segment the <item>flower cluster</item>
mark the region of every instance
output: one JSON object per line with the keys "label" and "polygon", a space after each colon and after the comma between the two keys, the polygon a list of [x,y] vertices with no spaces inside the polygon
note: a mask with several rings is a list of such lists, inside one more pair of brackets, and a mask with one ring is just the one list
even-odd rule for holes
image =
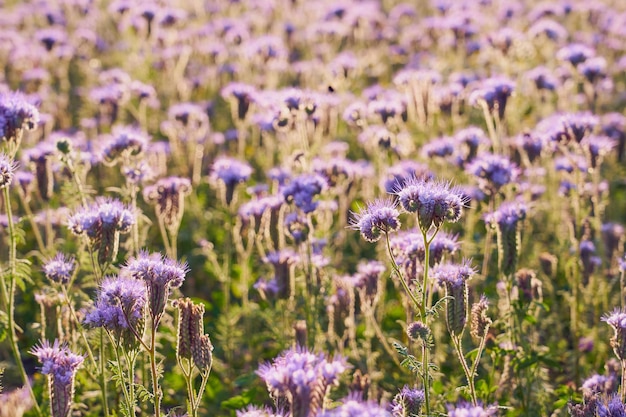
{"label": "flower cluster", "polygon": [[423,390],[412,388],[406,385],[396,394],[392,402],[391,409],[393,417],[398,417],[419,416],[425,400],[425,395]]}
{"label": "flower cluster", "polygon": [[69,415],[74,393],[74,385],[76,372],[83,362],[84,358],[71,352],[68,347],[56,340],[52,345],[47,341],[43,341],[40,345],[32,349],[31,353],[37,357],[42,366],[41,371],[44,375],[48,375],[48,379],[49,395],[51,403],[52,417],[65,417]]}
{"label": "flower cluster", "polygon": [[356,396],[352,395],[344,399],[339,406],[331,410],[320,413],[317,417],[391,417],[390,413],[379,405],[372,402],[365,402]]}
{"label": "flower cluster", "polygon": [[188,178],[174,177],[167,177],[159,180],[154,184],[144,188],[143,194],[145,201],[155,206],[156,214],[170,230],[178,228],[182,219],[184,208],[184,197],[190,194],[192,190],[191,183]]}
{"label": "flower cluster", "polygon": [[29,103],[24,95],[18,92],[0,93],[0,136],[2,140],[7,142],[14,141],[18,144],[24,131],[34,130],[39,121],[39,113],[36,107]]}
{"label": "flower cluster", "polygon": [[315,354],[304,348],[300,347],[286,350],[270,363],[266,363],[260,366],[257,373],[266,383],[269,392],[275,398],[287,398],[290,406],[292,415],[305,416],[314,415],[322,407],[324,399],[330,387],[338,384],[338,378],[348,367],[345,360],[339,356],[329,361],[324,354]]}
{"label": "flower cluster", "polygon": [[466,325],[468,313],[468,291],[466,281],[470,279],[476,272],[470,265],[469,261],[466,261],[461,264],[441,264],[434,267],[432,271],[432,276],[438,283],[441,287],[445,287],[447,297],[448,295],[446,321],[450,332],[457,336],[461,335]]}
{"label": "flower cluster", "polygon": [[327,183],[321,175],[315,174],[303,174],[292,179],[292,180],[280,189],[287,203],[292,203],[306,214],[313,212],[318,207],[318,202],[313,199],[318,195],[327,187]]}
{"label": "flower cluster", "polygon": [[610,314],[603,318],[614,330],[614,335],[611,339],[610,342],[617,357],[622,361],[626,359],[626,312],[619,310],[615,310]]}
{"label": "flower cluster", "polygon": [[489,213],[484,217],[487,224],[496,229],[498,241],[499,264],[502,272],[506,275],[512,274],[515,270],[517,263],[521,242],[520,230],[519,223],[526,218],[527,206],[521,202],[517,201],[503,203],[496,211]]}
{"label": "flower cluster", "polygon": [[145,308],[147,300],[146,284],[136,279],[121,276],[107,278],[101,283],[94,307],[86,315],[84,320],[85,324],[91,327],[103,327],[114,335],[117,341],[125,346],[132,347],[138,343],[137,336],[142,336],[145,322]]}
{"label": "flower cluster", "polygon": [[399,213],[394,202],[390,199],[380,199],[373,202],[369,202],[364,210],[354,215],[352,222],[352,226],[355,230],[359,230],[363,238],[367,241],[372,243],[377,241],[385,234],[398,230],[401,224],[399,218]]}
{"label": "flower cluster", "polygon": [[481,189],[489,194],[494,194],[504,186],[515,181],[519,174],[518,168],[507,158],[503,156],[495,154],[484,153],[477,156],[475,160],[466,167],[467,172],[475,176]]}
{"label": "flower cluster", "polygon": [[149,311],[153,321],[153,326],[156,328],[164,311],[166,303],[169,297],[171,289],[179,288],[183,283],[186,274],[188,270],[186,264],[181,264],[158,253],[150,254],[146,252],[141,252],[138,256],[131,259],[122,269],[121,273],[126,273],[135,279],[144,281],[147,288],[147,292]]}
{"label": "flower cluster", "polygon": [[233,158],[227,157],[219,157],[214,162],[211,170],[210,181],[216,184],[223,184],[223,199],[228,206],[231,203],[236,185],[249,179],[253,171],[250,165]]}
{"label": "flower cluster", "polygon": [[179,312],[177,355],[180,358],[185,358],[188,360],[193,360],[194,365],[201,371],[206,371],[210,369],[212,364],[212,353],[213,347],[208,336],[204,334],[203,318],[204,312],[204,306],[201,304],[196,304],[188,298],[177,300],[177,305]]}
{"label": "flower cluster", "polygon": [[123,161],[130,157],[136,157],[144,152],[150,139],[148,135],[136,129],[128,128],[119,128],[114,131],[112,136],[105,146],[102,152],[103,156],[105,162],[113,165],[119,161]]}
{"label": "flower cluster", "polygon": [[58,253],[55,257],[48,261],[43,266],[43,270],[47,279],[57,283],[66,284],[70,281],[76,266],[75,258],[67,257],[62,253]]}
{"label": "flower cluster", "polygon": [[117,255],[120,234],[129,232],[131,227],[136,221],[133,212],[122,203],[120,201],[108,198],[98,197],[94,203],[78,211],[69,217],[68,222],[68,227],[75,235],[84,236],[88,238],[91,250],[98,252],[98,261],[100,265],[104,265],[113,261]]}
{"label": "flower cluster", "polygon": [[417,214],[420,227],[423,233],[428,232],[431,227],[439,228],[445,221],[453,223],[459,220],[465,203],[464,199],[459,190],[455,188],[451,188],[449,183],[434,181],[426,181],[420,178],[413,177],[407,180],[395,192],[402,207],[408,212]]}
{"label": "flower cluster", "polygon": [[6,155],[0,152],[0,189],[2,189],[9,186],[14,178],[17,165],[13,160]]}

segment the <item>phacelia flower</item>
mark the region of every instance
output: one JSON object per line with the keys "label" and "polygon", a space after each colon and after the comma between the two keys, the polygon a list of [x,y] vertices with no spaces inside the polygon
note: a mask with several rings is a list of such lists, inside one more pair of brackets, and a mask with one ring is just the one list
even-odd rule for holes
{"label": "phacelia flower", "polygon": [[115,129],[111,137],[107,142],[102,152],[103,156],[105,162],[113,165],[119,161],[131,157],[136,157],[144,152],[150,139],[148,135],[136,129],[126,127]]}
{"label": "phacelia flower", "polygon": [[156,327],[164,311],[166,303],[169,297],[171,289],[178,288],[182,285],[188,270],[186,264],[181,264],[158,253],[150,254],[146,252],[141,252],[138,256],[130,260],[122,269],[122,273],[127,273],[133,278],[144,281],[147,288],[149,310],[153,321],[153,325]]}
{"label": "phacelia flower", "polygon": [[481,105],[485,105],[490,112],[497,114],[500,119],[503,119],[505,112],[507,101],[515,89],[515,83],[508,79],[503,77],[497,77],[484,80],[481,86],[470,94],[469,101],[473,106]]}
{"label": "phacelia flower", "polygon": [[67,257],[62,253],[58,253],[55,257],[48,261],[43,266],[43,270],[46,277],[50,280],[57,283],[66,284],[70,281],[76,266],[75,258]]}
{"label": "phacelia flower", "polygon": [[34,130],[39,122],[39,113],[35,106],[29,103],[24,95],[20,92],[0,93],[0,136],[5,142],[14,141],[19,144],[24,131]]}
{"label": "phacelia flower", "polygon": [[520,248],[521,244],[520,223],[526,217],[527,208],[525,204],[521,202],[503,203],[494,213],[488,213],[485,217],[486,223],[495,228],[497,233],[499,262],[501,271],[506,275],[514,273],[516,268]]}
{"label": "phacelia flower", "polygon": [[275,413],[267,407],[261,407],[256,406],[252,405],[242,410],[238,410],[236,413],[236,417],[287,417],[281,413]]}
{"label": "phacelia flower", "polygon": [[475,160],[466,167],[466,171],[476,177],[481,188],[486,192],[492,194],[496,192],[505,185],[515,181],[519,173],[518,169],[508,158],[494,154],[485,153],[479,155]]}
{"label": "phacelia flower", "polygon": [[616,310],[602,319],[607,322],[614,330],[614,336],[610,339],[610,343],[618,359],[622,361],[626,359],[626,312],[620,310]]}
{"label": "phacelia flower", "polygon": [[69,229],[76,235],[87,237],[92,250],[98,252],[98,261],[100,265],[104,265],[114,260],[117,255],[119,244],[119,234],[128,232],[135,221],[135,217],[131,210],[119,201],[114,199],[99,197],[94,203],[89,206],[78,211],[69,217],[68,222]]}
{"label": "phacelia flower", "polygon": [[395,165],[391,166],[387,171],[381,185],[387,193],[394,193],[408,180],[414,178],[419,178],[425,181],[431,180],[433,178],[433,174],[426,165],[410,160],[404,160]]}
{"label": "phacelia flower", "polygon": [[14,177],[17,166],[16,162],[3,153],[0,153],[0,190],[10,185]]}
{"label": "phacelia flower", "polygon": [[465,202],[459,191],[455,188],[451,188],[449,183],[434,181],[425,181],[419,178],[411,178],[406,181],[395,192],[402,207],[408,212],[417,214],[420,227],[423,232],[427,232],[431,226],[438,228],[442,225],[444,221],[451,222],[457,222],[460,218]]}
{"label": "phacelia flower", "polygon": [[211,170],[210,179],[214,184],[223,184],[223,199],[228,206],[231,203],[236,185],[249,179],[253,171],[250,165],[233,158],[227,157],[219,157],[214,162]]}
{"label": "phacelia flower", "polygon": [[373,402],[365,402],[356,396],[352,395],[342,400],[342,404],[331,410],[326,411],[319,414],[318,417],[391,417],[391,414],[381,406]]}
{"label": "phacelia flower", "polygon": [[474,303],[471,308],[470,318],[470,333],[474,338],[479,339],[485,337],[489,328],[493,321],[486,315],[489,304],[487,299],[483,294],[478,302]]}
{"label": "phacelia flower", "polygon": [[489,406],[485,407],[481,405],[477,405],[475,406],[469,403],[463,403],[455,405],[448,405],[448,417],[491,417],[497,415],[497,407],[493,406]]}
{"label": "phacelia flower", "polygon": [[51,198],[54,187],[53,165],[56,148],[51,142],[40,142],[35,146],[27,150],[24,154],[25,158],[29,161],[34,170],[36,176],[39,193],[42,198],[47,201]]}
{"label": "phacelia flower", "polygon": [[318,207],[318,202],[313,199],[329,186],[328,185],[325,179],[320,175],[316,174],[303,174],[294,178],[280,189],[287,203],[292,203],[306,214],[313,212]]}
{"label": "phacelia flower", "polygon": [[339,375],[349,368],[344,358],[338,357],[329,360],[324,354],[316,354],[304,348],[299,347],[287,350],[282,353],[270,363],[266,363],[260,366],[257,373],[265,382],[268,390],[274,398],[284,398],[289,402],[292,414],[297,410],[297,414],[302,416],[315,415],[323,403],[326,394],[329,388],[339,383]]}
{"label": "phacelia flower", "polygon": [[421,414],[421,408],[425,401],[425,395],[423,390],[412,388],[406,385],[396,394],[392,402],[391,409],[393,417],[418,416]]}
{"label": "phacelia flower", "polygon": [[373,202],[369,202],[364,210],[355,214],[352,220],[352,228],[359,231],[365,240],[369,242],[376,242],[385,234],[396,231],[400,228],[399,212],[396,208],[396,204],[390,199],[378,199]]}
{"label": "phacelia flower", "polygon": [[76,372],[83,362],[84,358],[71,352],[66,345],[61,344],[56,340],[51,346],[48,341],[44,341],[38,346],[32,349],[31,353],[37,357],[42,366],[41,371],[44,375],[48,375],[48,381],[50,404],[52,417],[65,417],[69,415],[74,393],[74,385]]}
{"label": "phacelia flower", "polygon": [[143,193],[144,199],[149,203],[155,206],[156,214],[170,230],[176,230],[180,225],[184,211],[184,198],[191,193],[192,189],[190,179],[179,177],[167,177],[159,180],[153,185],[145,187]]}
{"label": "phacelia flower", "polygon": [[446,301],[447,308],[446,321],[450,333],[460,337],[466,326],[468,311],[468,293],[466,281],[475,274],[475,271],[467,261],[462,264],[441,264],[434,267],[432,271],[432,276],[438,283],[441,287],[445,287],[447,296],[449,297]]}

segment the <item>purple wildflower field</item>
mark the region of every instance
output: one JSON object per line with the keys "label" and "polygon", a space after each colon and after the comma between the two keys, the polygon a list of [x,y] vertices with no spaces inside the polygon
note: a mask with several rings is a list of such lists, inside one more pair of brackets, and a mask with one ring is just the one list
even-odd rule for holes
{"label": "purple wildflower field", "polygon": [[626,3],[619,0],[413,0],[0,0],[0,417],[185,417],[514,417],[519,416],[626,417]]}

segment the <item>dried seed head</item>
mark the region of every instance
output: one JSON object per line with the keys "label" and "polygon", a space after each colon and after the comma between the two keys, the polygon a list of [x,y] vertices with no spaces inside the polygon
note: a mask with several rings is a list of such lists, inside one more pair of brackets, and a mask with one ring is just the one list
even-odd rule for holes
{"label": "dried seed head", "polygon": [[192,359],[192,346],[200,344],[200,337],[204,334],[203,324],[204,306],[201,304],[195,304],[188,298],[180,298],[176,303],[179,310],[178,337],[177,350],[177,356],[181,358]]}
{"label": "dried seed head", "polygon": [[202,372],[205,372],[211,369],[212,363],[212,356],[213,346],[208,335],[202,335],[197,343],[192,344],[192,355],[195,366]]}
{"label": "dried seed head", "polygon": [[489,328],[492,323],[491,319],[487,316],[488,300],[485,296],[481,296],[480,300],[472,305],[471,311],[470,334],[475,338],[480,339],[484,337],[487,333]]}

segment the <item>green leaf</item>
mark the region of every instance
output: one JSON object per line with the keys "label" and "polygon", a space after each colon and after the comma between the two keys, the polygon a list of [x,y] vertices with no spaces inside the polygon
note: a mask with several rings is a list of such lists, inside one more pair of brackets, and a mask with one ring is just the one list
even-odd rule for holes
{"label": "green leaf", "polygon": [[0,342],[1,342],[7,337],[9,329],[8,318],[8,314],[3,311],[0,310]]}
{"label": "green leaf", "polygon": [[231,398],[222,402],[221,406],[227,409],[233,410],[237,410],[242,408],[250,404],[251,399],[245,395],[239,395]]}

